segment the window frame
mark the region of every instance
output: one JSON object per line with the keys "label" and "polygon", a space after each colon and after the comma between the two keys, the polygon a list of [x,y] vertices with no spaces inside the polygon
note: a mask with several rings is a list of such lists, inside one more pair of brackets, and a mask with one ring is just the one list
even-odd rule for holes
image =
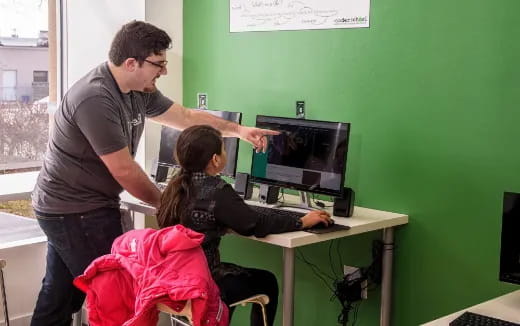
{"label": "window frame", "polygon": [[[4,186],[10,187],[9,181],[14,177],[22,177],[21,184],[17,184],[14,190],[0,189],[0,202],[1,201],[13,200],[13,196],[19,199],[30,199],[30,192],[24,191],[21,192],[17,189],[21,186],[23,188],[32,189],[36,183],[39,169],[42,167],[42,161],[31,161],[33,162],[13,163],[0,164],[0,188]],[[47,76],[49,84],[49,95],[51,92],[51,87],[55,87],[56,98],[56,102],[61,99],[63,92],[63,83],[64,63],[63,59],[64,55],[64,46],[63,42],[66,38],[62,35],[64,31],[64,25],[65,23],[63,14],[65,5],[63,0],[48,0],[48,10],[55,10],[56,15],[49,15],[48,32],[51,26],[55,27],[55,37],[54,42],[56,54],[56,61],[55,70],[56,82],[53,86],[49,81],[50,72],[53,67],[50,63]],[[49,128],[52,128],[51,124],[57,106],[56,103],[48,102],[49,122]],[[18,170],[20,171],[9,173],[8,171]]]}

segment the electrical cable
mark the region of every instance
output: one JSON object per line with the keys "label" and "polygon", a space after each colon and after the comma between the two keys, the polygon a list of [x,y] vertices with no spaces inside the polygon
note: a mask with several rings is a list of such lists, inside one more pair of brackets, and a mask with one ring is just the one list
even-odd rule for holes
{"label": "electrical cable", "polygon": [[329,265],[332,273],[335,279],[339,278],[338,277],[335,271],[334,272],[334,268],[335,270],[332,257],[332,247],[334,243],[335,240],[331,240],[330,242],[329,240],[329,247],[328,251],[329,259]]}
{"label": "electrical cable", "polygon": [[[323,282],[332,293],[330,300],[337,299],[342,307],[337,321],[342,325],[347,326],[350,321],[350,326],[354,326],[357,321],[360,307],[362,302],[363,292],[374,290],[381,281],[382,267],[382,256],[384,251],[393,249],[393,244],[385,244],[380,240],[374,240],[372,243],[372,260],[369,266],[365,268],[360,268],[359,271],[346,275],[339,279],[336,272],[336,266],[333,260],[333,248],[335,242],[336,248],[335,248],[340,270],[343,265],[340,248],[340,239],[336,239],[331,241],[328,247],[328,251],[330,270],[333,276],[329,275],[320,269],[317,265],[312,263],[306,258],[301,250],[297,249],[295,257],[310,267],[312,272]],[[326,279],[333,280],[332,287]]]}
{"label": "electrical cable", "polygon": [[303,262],[308,266],[309,266],[314,274],[323,281],[323,282],[330,291],[334,293],[334,290],[329,284],[325,278],[326,277],[330,280],[334,280],[334,278],[329,275],[328,275],[322,271],[319,267],[312,263],[307,260],[303,254],[301,250],[297,249],[296,254],[297,252],[296,258]]}
{"label": "electrical cable", "polygon": [[321,209],[333,207],[333,205],[326,205],[321,201],[316,200],[315,197],[315,195],[316,194],[312,193],[312,200],[316,206],[320,207]]}

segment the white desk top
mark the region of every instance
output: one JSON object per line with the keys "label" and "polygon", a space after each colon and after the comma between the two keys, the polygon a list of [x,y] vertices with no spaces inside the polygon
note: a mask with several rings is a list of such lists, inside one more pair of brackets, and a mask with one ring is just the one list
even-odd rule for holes
{"label": "white desk top", "polygon": [[8,174],[0,175],[0,201],[21,200],[30,198],[30,195],[33,190],[39,171],[35,171],[33,172],[27,172],[12,174]]}
{"label": "white desk top", "polygon": [[[6,213],[0,212],[0,249],[5,249],[47,241],[47,238],[41,230],[36,220]],[[21,200],[29,199],[34,187],[39,171],[0,175],[0,201]]]}
{"label": "white desk top", "polygon": [[28,218],[6,213],[0,212],[0,249],[5,249],[25,245],[47,241],[46,236],[40,228],[37,221],[34,219]]}
{"label": "white desk top", "polygon": [[[316,234],[300,231],[269,235],[264,238],[249,237],[255,240],[276,245],[287,248],[293,248],[315,243],[357,234],[373,231],[405,224],[408,224],[408,216],[404,214],[382,211],[366,208],[356,206],[352,217],[346,218],[333,216],[336,224],[348,225],[352,229],[343,231],[339,231],[321,234]],[[121,195],[121,203],[133,211],[149,215],[155,215],[155,208],[152,207],[139,201],[126,192]],[[290,203],[300,199],[299,197],[285,194],[285,201]]]}
{"label": "white desk top", "polygon": [[518,290],[496,298],[460,311],[422,325],[425,326],[448,326],[450,322],[466,311],[474,312],[475,313],[516,323],[520,323],[520,290]]}

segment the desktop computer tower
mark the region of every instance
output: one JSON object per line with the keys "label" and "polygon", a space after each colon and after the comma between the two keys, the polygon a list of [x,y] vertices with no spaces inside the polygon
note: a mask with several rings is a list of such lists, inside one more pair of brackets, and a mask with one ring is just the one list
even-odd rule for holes
{"label": "desktop computer tower", "polygon": [[244,200],[248,200],[251,199],[253,190],[253,186],[251,182],[250,181],[250,175],[246,173],[242,173],[238,172],[236,174],[234,188],[238,195],[241,196]]}
{"label": "desktop computer tower", "polygon": [[343,193],[344,193],[342,197],[335,197],[333,205],[333,215],[341,217],[349,217],[353,215],[355,192],[350,188],[345,187]]}

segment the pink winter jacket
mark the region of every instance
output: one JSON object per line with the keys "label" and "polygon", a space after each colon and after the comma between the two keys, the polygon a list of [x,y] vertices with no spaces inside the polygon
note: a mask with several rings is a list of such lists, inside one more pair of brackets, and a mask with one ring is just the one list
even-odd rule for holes
{"label": "pink winter jacket", "polygon": [[75,279],[74,283],[78,288],[87,293],[87,304],[90,326],[143,326],[156,325],[158,320],[157,303],[161,302],[176,311],[182,311],[187,300],[191,300],[193,326],[228,326],[228,307],[221,301],[219,290],[211,276],[204,253],[200,245],[203,241],[204,235],[179,225],[158,230],[146,229],[129,231],[116,239],[113,244],[111,254],[99,257],[88,266],[84,273]]}

